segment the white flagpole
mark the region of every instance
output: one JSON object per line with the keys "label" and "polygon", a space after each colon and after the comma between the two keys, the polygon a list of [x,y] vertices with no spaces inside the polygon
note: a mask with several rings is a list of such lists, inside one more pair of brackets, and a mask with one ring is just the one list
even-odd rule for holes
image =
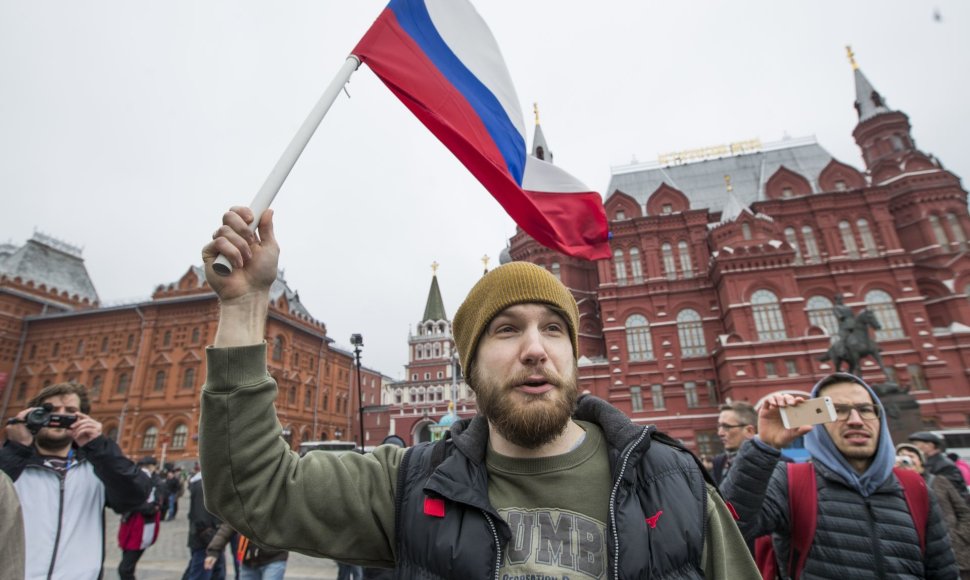
{"label": "white flagpole", "polygon": [[[360,66],[360,61],[355,55],[350,55],[308,116],[253,199],[250,205],[255,217],[249,229],[255,231],[263,213],[271,204],[299,157],[322,120],[352,74]],[[213,263],[214,271],[223,276],[231,275],[233,267],[221,253]]]}

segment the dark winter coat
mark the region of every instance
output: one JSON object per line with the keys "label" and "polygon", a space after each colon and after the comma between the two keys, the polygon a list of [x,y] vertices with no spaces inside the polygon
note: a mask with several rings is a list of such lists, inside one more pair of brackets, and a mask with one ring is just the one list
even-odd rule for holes
{"label": "dark winter coat", "polygon": [[[877,578],[897,578],[958,579],[958,573],[945,525],[935,500],[931,498],[926,533],[926,553],[921,555],[919,538],[898,480],[892,475],[868,498],[846,485],[832,472],[820,463],[815,463],[818,511],[815,536],[801,578],[839,580]],[[749,441],[742,446],[721,489],[740,515],[739,526],[747,539],[775,532],[775,545],[781,560],[787,562],[791,544],[787,473],[786,465],[779,461],[779,452]]]}
{"label": "dark winter coat", "polygon": [[[690,454],[659,439],[654,427],[636,426],[619,411],[601,400],[588,397],[581,399],[574,417],[600,425],[607,443],[615,483],[606,530],[609,578],[703,578],[702,557],[706,528],[707,488],[700,466]],[[489,431],[485,418],[479,417],[451,426],[451,437],[433,446],[421,446],[409,449],[399,471],[397,522],[397,577],[405,579],[472,578],[496,577],[511,533],[507,523],[489,502],[485,456]],[[454,509],[449,509],[442,518],[428,517],[423,513],[426,496],[445,498]],[[666,527],[664,534],[651,534],[644,524],[646,518],[663,509]]]}

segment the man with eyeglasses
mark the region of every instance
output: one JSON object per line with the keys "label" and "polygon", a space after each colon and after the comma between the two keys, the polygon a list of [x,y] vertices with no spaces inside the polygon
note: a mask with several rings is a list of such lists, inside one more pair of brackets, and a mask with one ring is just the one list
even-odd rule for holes
{"label": "man with eyeglasses", "polygon": [[779,570],[785,578],[791,577],[792,521],[789,504],[788,470],[780,460],[780,450],[801,435],[811,457],[817,486],[817,506],[815,534],[802,570],[795,571],[798,578],[900,578],[955,579],[959,576],[945,524],[934,499],[930,497],[923,549],[900,483],[894,473],[895,451],[879,398],[863,380],[846,373],[835,373],[819,381],[811,391],[811,397],[831,397],[838,420],[821,425],[785,429],[778,409],[799,405],[805,398],[784,393],[767,396],[758,413],[758,435],[741,447],[721,489],[740,515],[739,526],[747,540],[772,533]]}
{"label": "man with eyeglasses", "polygon": [[720,485],[731,466],[735,455],[743,443],[756,435],[757,412],[752,405],[744,402],[736,402],[721,406],[717,427],[717,434],[723,444],[724,452],[715,456],[712,461],[713,466],[712,476],[716,483]]}

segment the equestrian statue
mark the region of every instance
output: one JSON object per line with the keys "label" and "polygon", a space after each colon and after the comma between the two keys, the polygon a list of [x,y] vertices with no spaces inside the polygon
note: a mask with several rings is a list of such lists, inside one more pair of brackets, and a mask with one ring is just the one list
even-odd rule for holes
{"label": "equestrian statue", "polygon": [[874,313],[865,308],[855,316],[850,306],[844,304],[842,295],[838,293],[835,297],[835,305],[832,310],[839,324],[838,336],[825,354],[818,358],[822,361],[832,361],[836,371],[841,371],[843,364],[848,366],[847,372],[858,376],[861,360],[867,356],[873,357],[888,380],[892,381],[892,377],[887,370],[880,355],[881,350],[874,339],[870,337],[869,328],[877,330],[882,328]]}

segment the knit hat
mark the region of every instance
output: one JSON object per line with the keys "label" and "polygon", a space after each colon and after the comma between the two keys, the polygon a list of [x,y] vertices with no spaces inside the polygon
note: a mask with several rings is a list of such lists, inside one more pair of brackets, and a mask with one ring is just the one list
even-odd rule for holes
{"label": "knit hat", "polygon": [[554,276],[543,268],[529,262],[511,262],[492,270],[482,277],[471,290],[457,312],[453,321],[453,329],[456,345],[465,377],[471,377],[471,368],[480,338],[493,318],[509,306],[526,303],[540,303],[555,307],[564,318],[569,328],[574,357],[578,355],[578,328],[579,314],[576,302],[569,290]]}
{"label": "knit hat", "polygon": [[925,456],[923,452],[918,448],[914,445],[910,443],[899,443],[895,449],[898,455],[900,451],[904,449],[913,453],[919,457],[921,465],[925,465]]}

